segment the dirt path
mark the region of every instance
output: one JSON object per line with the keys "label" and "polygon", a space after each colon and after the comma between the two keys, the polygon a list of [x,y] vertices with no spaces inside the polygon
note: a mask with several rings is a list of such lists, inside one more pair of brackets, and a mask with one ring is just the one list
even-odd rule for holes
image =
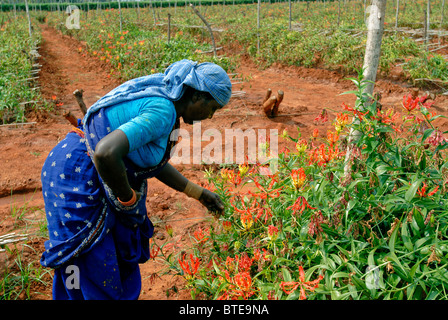
{"label": "dirt path", "polygon": [[[97,60],[78,52],[78,48],[84,46],[70,37],[61,35],[53,29],[42,26],[43,40],[40,51],[42,68],[39,80],[43,96],[50,101],[56,95],[56,103],[63,103],[52,115],[36,114],[29,119],[37,124],[19,127],[9,126],[0,128],[0,142],[2,149],[0,160],[2,167],[0,174],[0,235],[25,228],[29,233],[35,233],[45,215],[40,183],[40,170],[50,150],[64,137],[71,127],[62,115],[67,109],[78,116],[82,116],[72,95],[74,89],[83,89],[87,107],[121,82],[107,77],[108,68]],[[353,88],[352,83],[335,72],[322,70],[276,66],[260,71],[248,61],[243,60],[237,72],[249,80],[236,86],[233,90],[243,90],[247,94],[242,98],[233,98],[226,108],[217,112],[212,120],[202,121],[202,131],[213,128],[223,132],[227,128],[250,129],[277,129],[280,134],[285,128],[295,136],[298,126],[305,137],[314,129],[313,120],[323,108],[338,110],[342,102],[353,104],[355,97],[338,95]],[[207,212],[198,202],[168,188],[153,178],[149,184],[147,205],[149,214],[156,227],[153,241],[160,245],[169,239],[164,229],[165,222],[173,226],[175,236],[179,241],[177,250],[181,250],[192,233],[198,226],[206,224]],[[165,267],[156,259],[141,265],[143,284],[141,299],[189,299],[189,293],[184,290],[177,293],[175,289],[180,289],[182,285],[181,279],[169,275],[157,277],[153,274]],[[399,108],[403,95],[410,91],[409,86],[380,80],[375,87],[383,96],[383,105]],[[260,104],[268,87],[275,92],[280,89],[286,93],[280,109],[281,117],[268,120],[261,112]],[[41,236],[34,235],[29,243],[32,249],[24,248],[26,258],[37,266],[45,239]],[[187,178],[199,183],[205,183],[201,165],[176,165]],[[32,294],[34,299],[51,299],[51,286],[33,288],[43,294]],[[436,102],[437,111],[447,114],[448,97],[437,97]],[[10,264],[13,259],[0,252],[0,275],[6,263]],[[441,128],[448,130],[448,121],[441,121]],[[180,125],[192,135],[192,126]],[[321,136],[325,137],[326,131],[322,127]],[[279,139],[281,149],[284,143]],[[203,141],[203,147],[210,142]],[[291,117],[284,114],[296,114]]]}

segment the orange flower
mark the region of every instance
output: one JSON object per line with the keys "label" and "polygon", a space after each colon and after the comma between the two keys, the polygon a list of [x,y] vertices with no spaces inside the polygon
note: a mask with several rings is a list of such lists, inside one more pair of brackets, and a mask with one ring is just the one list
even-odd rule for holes
{"label": "orange flower", "polygon": [[433,195],[438,191],[439,187],[440,186],[436,186],[432,191],[427,194],[426,192],[427,190],[427,186],[426,182],[423,182],[423,186],[417,190],[417,194],[421,197],[429,197]]}
{"label": "orange flower", "polygon": [[362,121],[364,116],[369,112],[367,111],[363,113],[355,109],[348,106],[344,103],[342,103],[342,105],[343,109],[351,112],[355,115],[353,116],[358,116],[359,120]]}
{"label": "orange flower", "polygon": [[335,120],[335,129],[337,133],[340,133],[349,122],[348,116],[347,114],[339,113],[341,114],[337,114],[337,116]]}
{"label": "orange flower", "polygon": [[261,192],[256,194],[251,191],[247,192],[254,197],[258,197],[262,199],[267,199],[268,196],[272,198],[276,198],[280,196],[280,195],[279,191],[283,188],[277,188],[279,189],[274,188],[274,184],[278,182],[277,178],[273,177],[272,178],[267,188],[263,187],[255,177],[254,177],[253,181],[257,187]]}
{"label": "orange flower", "polygon": [[339,149],[335,146],[326,147],[323,143],[319,148],[318,153],[318,160],[320,160],[317,165],[321,165],[325,166],[331,161],[339,156]]}
{"label": "orange flower", "polygon": [[279,230],[278,229],[278,228],[272,225],[269,225],[268,228],[268,234],[269,238],[271,241],[275,241],[277,239]]}
{"label": "orange flower", "polygon": [[208,236],[207,238],[207,234],[209,230],[207,228],[204,232],[200,226],[199,229],[199,230],[194,231],[194,237],[199,244],[202,244],[206,242],[209,238]]}
{"label": "orange flower", "polygon": [[294,215],[298,210],[299,214],[301,214],[306,208],[313,209],[317,209],[315,208],[310,206],[307,201],[303,196],[299,196],[293,205],[290,206],[286,209],[288,210],[292,210]]}
{"label": "orange flower", "polygon": [[316,280],[306,282],[305,279],[305,273],[302,266],[299,266],[299,281],[297,282],[293,281],[287,282],[281,282],[280,286],[283,291],[287,294],[289,295],[300,287],[300,295],[299,299],[301,300],[305,300],[306,298],[306,294],[305,290],[308,290],[312,292],[319,286],[319,282],[324,278],[321,274]]}
{"label": "orange flower", "polygon": [[413,99],[411,94],[403,96],[403,100],[402,105],[409,113],[415,109],[420,101],[420,98]]}
{"label": "orange flower", "polygon": [[250,229],[252,227],[253,223],[253,218],[251,213],[249,212],[245,212],[241,214],[240,219],[243,226],[246,230]]}
{"label": "orange flower", "polygon": [[316,233],[316,234],[322,232],[323,230],[321,226],[321,224],[323,221],[323,216],[321,211],[319,210],[318,212],[311,217],[310,222],[308,233],[311,237],[312,236]]}
{"label": "orange flower", "polygon": [[291,179],[294,186],[296,190],[299,190],[304,184],[306,180],[306,175],[303,168],[298,168],[300,169],[295,169],[291,170]]}
{"label": "orange flower", "polygon": [[150,240],[150,246],[151,248],[150,253],[150,257],[153,259],[155,259],[157,256],[160,250],[160,247],[155,244],[156,243],[152,244],[153,242],[151,238]]}
{"label": "orange flower", "polygon": [[245,271],[246,272],[240,272],[234,276],[234,282],[238,289],[242,291],[243,295],[244,296],[248,296],[252,295],[250,294],[252,283],[252,279],[249,272]]}
{"label": "orange flower", "polygon": [[314,119],[315,122],[319,122],[324,123],[328,121],[328,111],[327,113],[326,109],[323,109],[321,113]]}
{"label": "orange flower", "polygon": [[170,225],[166,225],[165,228],[167,232],[167,233],[171,238],[173,235],[173,227]]}
{"label": "orange flower", "polygon": [[315,129],[314,129],[312,134],[313,138],[317,138],[319,134],[319,130],[317,128]]}
{"label": "orange flower", "polygon": [[190,263],[185,259],[186,254],[184,254],[181,261],[179,258],[178,261],[182,269],[186,275],[186,278],[189,279],[193,278],[196,273],[197,273],[200,262],[200,259],[190,254]]}
{"label": "orange flower", "polygon": [[241,272],[249,272],[254,260],[255,259],[249,258],[249,257],[245,251],[243,254],[242,252],[241,258],[236,255],[235,258],[237,262],[238,266],[238,271]]}
{"label": "orange flower", "polygon": [[307,147],[307,141],[304,139],[300,139],[296,144],[296,150],[300,153],[302,153],[306,151]]}
{"label": "orange flower", "polygon": [[232,226],[231,222],[229,221],[223,221],[223,227],[226,232],[230,231]]}
{"label": "orange flower", "polygon": [[222,181],[226,181],[230,178],[230,174],[231,170],[230,169],[222,168],[220,172],[221,176],[221,178],[224,180]]}
{"label": "orange flower", "polygon": [[332,146],[337,142],[339,138],[339,134],[338,131],[335,133],[334,133],[330,131],[328,131],[327,134],[327,140],[330,144]]}
{"label": "orange flower", "polygon": [[235,172],[231,170],[229,173],[230,177],[230,182],[235,185],[235,187],[241,183],[242,181],[241,177],[240,175],[235,173]]}

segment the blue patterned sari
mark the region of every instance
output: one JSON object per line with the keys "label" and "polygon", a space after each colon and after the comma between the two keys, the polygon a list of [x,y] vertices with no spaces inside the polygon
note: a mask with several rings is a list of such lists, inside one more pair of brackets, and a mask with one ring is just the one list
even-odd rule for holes
{"label": "blue patterned sari", "polygon": [[[176,142],[169,140],[163,160],[156,166],[151,168],[139,168],[130,161],[125,159],[129,182],[133,189],[141,193],[141,198],[135,205],[128,207],[122,206],[98,174],[92,160],[94,149],[99,140],[109,133],[110,127],[107,119],[104,115],[104,109],[99,109],[84,125],[84,132],[79,127],[72,130],[49,154],[42,169],[41,177],[49,235],[49,240],[45,242],[45,251],[42,255],[41,264],[55,269],[53,288],[53,299],[137,299],[141,289],[141,277],[138,264],[146,262],[150,258],[149,249],[149,240],[152,236],[154,227],[148,217],[146,207],[147,179],[156,176],[168,162],[171,149]],[[75,266],[79,272],[79,289],[67,285],[67,281],[74,281],[71,266]],[[173,129],[180,127],[178,120]]]}

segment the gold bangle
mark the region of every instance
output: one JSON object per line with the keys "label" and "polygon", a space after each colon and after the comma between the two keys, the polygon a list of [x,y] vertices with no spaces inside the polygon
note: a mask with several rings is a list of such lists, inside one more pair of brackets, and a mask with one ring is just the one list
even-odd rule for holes
{"label": "gold bangle", "polygon": [[202,195],[203,189],[203,188],[196,184],[191,182],[189,180],[183,192],[188,196],[193,198],[197,200],[199,200],[200,196]]}
{"label": "gold bangle", "polygon": [[133,194],[131,199],[128,201],[124,202],[122,201],[118,198],[117,198],[120,203],[124,206],[130,206],[134,205],[137,199],[136,192],[132,189]]}

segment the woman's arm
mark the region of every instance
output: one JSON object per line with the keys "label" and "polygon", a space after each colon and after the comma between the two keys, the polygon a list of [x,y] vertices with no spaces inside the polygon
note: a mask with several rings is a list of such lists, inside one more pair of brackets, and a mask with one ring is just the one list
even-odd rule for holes
{"label": "woman's arm", "polygon": [[189,180],[182,175],[178,170],[169,163],[167,163],[161,171],[156,177],[157,179],[173,189],[179,191],[179,192],[183,192]]}
{"label": "woman's arm", "polygon": [[223,214],[224,210],[224,206],[219,196],[216,194],[193,183],[186,178],[175,168],[171,164],[167,163],[160,173],[155,177],[166,185],[178,191],[186,193],[189,196],[195,198],[201,202],[210,211],[219,215]]}
{"label": "woman's arm", "polygon": [[127,178],[125,164],[124,166],[123,158],[129,153],[129,142],[124,132],[120,130],[115,130],[100,140],[96,146],[94,156],[94,163],[98,172],[103,180],[112,191],[120,200],[125,202],[129,200],[133,197],[133,191]]}

